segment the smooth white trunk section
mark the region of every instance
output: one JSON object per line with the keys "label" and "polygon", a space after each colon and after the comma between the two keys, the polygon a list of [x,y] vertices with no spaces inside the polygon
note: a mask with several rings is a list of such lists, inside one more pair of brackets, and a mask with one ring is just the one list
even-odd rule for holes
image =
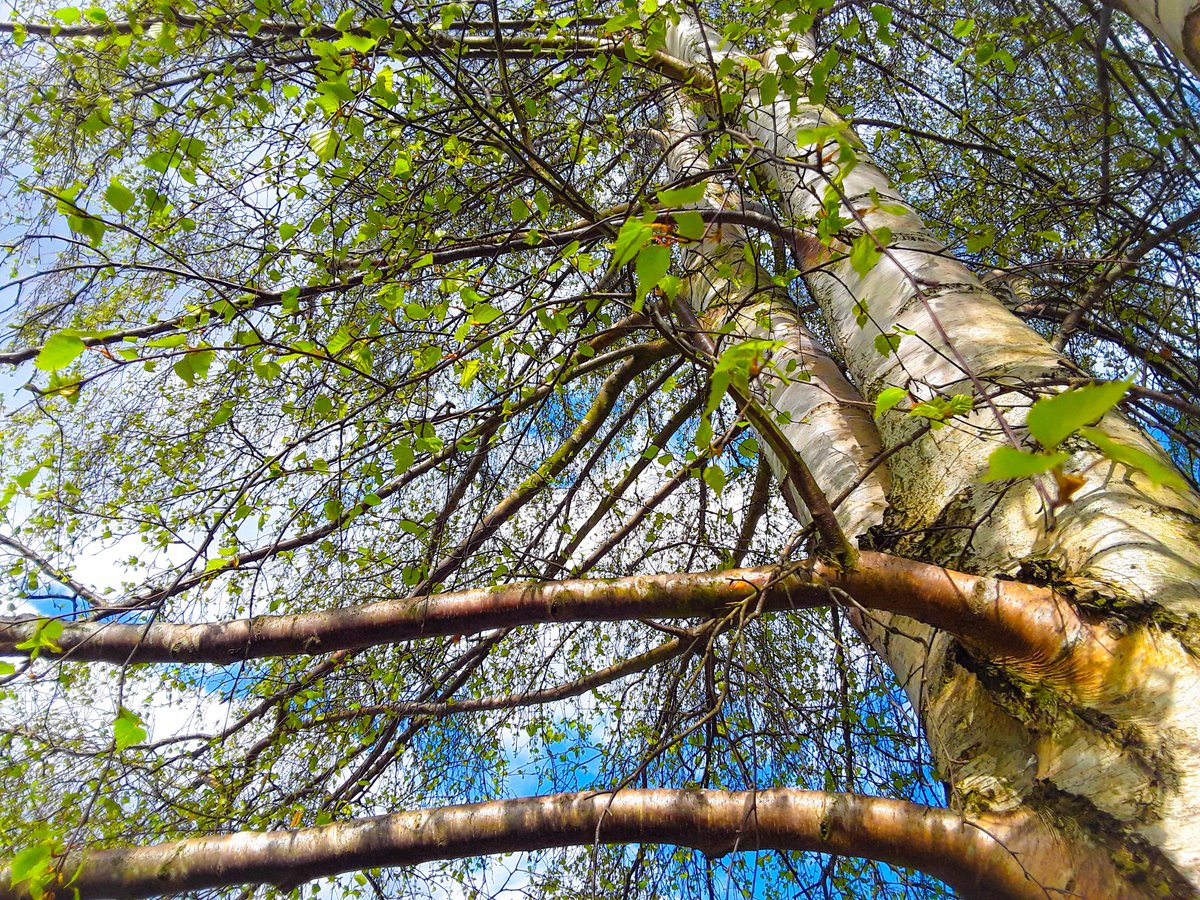
{"label": "smooth white trunk section", "polygon": [[1160,40],[1195,75],[1200,76],[1200,4],[1192,0],[1105,0],[1111,5],[1127,13]]}
{"label": "smooth white trunk section", "polygon": [[[847,486],[861,482],[837,509],[838,522],[851,540],[882,521],[888,488],[885,465],[864,478],[862,473],[881,450],[878,435],[864,401],[800,319],[791,298],[754,259],[742,226],[727,223],[711,226],[701,241],[684,249],[687,300],[706,325],[722,333],[717,343],[718,350],[748,339],[779,341],[754,385],[763,408],[775,412],[779,430],[805,462],[828,499],[836,498]],[[697,138],[695,118],[678,99],[673,104],[668,165],[675,178],[704,173],[710,166]],[[704,202],[711,208],[737,207],[737,199],[719,185],[710,184]],[[789,506],[803,525],[810,520],[799,499],[787,491]],[[767,457],[781,483],[787,483],[783,462],[767,451]]]}
{"label": "smooth white trunk section", "polygon": [[[892,458],[887,529],[899,554],[980,572],[1015,574],[1036,565],[1083,600],[1105,607],[1143,636],[1121,685],[1064,702],[1040,697],[1035,686],[1015,690],[982,684],[975,666],[961,666],[950,639],[938,633],[925,646],[897,636],[879,648],[923,713],[935,757],[962,802],[999,810],[1032,803],[1044,784],[1080,797],[1119,820],[1125,835],[1147,842],[1200,889],[1200,672],[1185,625],[1200,609],[1200,498],[1151,484],[1143,475],[1106,461],[1085,440],[1071,439],[1068,469],[1085,479],[1072,501],[1054,512],[1031,480],[983,483],[990,453],[1001,444],[1024,440],[1023,417],[1040,392],[1028,384],[1069,372],[1066,362],[992,296],[971,271],[950,256],[874,165],[848,127],[828,111],[782,95],[767,105],[751,90],[746,99],[746,129],[754,139],[796,226],[811,231],[830,197],[844,223],[832,248],[811,241],[813,270],[805,275],[854,380],[869,398],[888,386],[903,387],[920,400],[964,394],[973,397],[974,411],[898,450]],[[668,34],[668,52],[706,66],[710,55],[747,59],[720,47],[698,24],[685,20]],[[856,238],[885,228],[891,233],[885,255],[864,277],[843,256]],[[1110,414],[1100,424],[1111,438],[1162,458],[1161,449],[1118,415]],[[902,409],[885,414],[880,429],[884,448],[899,448],[919,424]],[[784,55],[795,69],[814,55],[810,40],[775,48],[757,58],[778,72]],[[1135,622],[1153,608],[1175,623],[1175,634]],[[803,131],[821,125],[838,129],[843,141],[814,140]],[[880,334],[900,337],[896,351],[884,354],[875,346]],[[1097,841],[1111,840],[1113,828],[1092,824]]]}
{"label": "smooth white trunk section", "polygon": [[[686,252],[688,299],[695,311],[714,327],[731,325],[723,345],[757,337],[783,342],[771,359],[772,366],[756,380],[762,407],[775,415],[781,432],[808,467],[827,498],[834,499],[852,485],[858,485],[836,510],[839,524],[852,542],[882,521],[890,488],[889,469],[885,462],[867,471],[883,448],[867,404],[801,320],[787,292],[775,285],[747,250],[746,232],[740,226],[724,225]],[[916,709],[921,707],[927,648],[936,635],[935,629],[907,617],[878,611],[850,610],[851,620],[861,635],[884,656]],[[673,104],[668,165],[676,179],[701,173],[710,167],[695,134],[696,118],[678,98]],[[810,521],[806,508],[785,477],[785,465],[763,441],[762,450],[780,482],[790,510],[802,526]],[[721,186],[710,185],[704,202],[722,209],[731,197]]]}

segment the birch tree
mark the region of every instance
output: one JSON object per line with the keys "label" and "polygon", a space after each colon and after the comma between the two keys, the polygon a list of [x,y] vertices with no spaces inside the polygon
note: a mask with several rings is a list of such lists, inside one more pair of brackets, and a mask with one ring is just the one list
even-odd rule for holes
{"label": "birch tree", "polygon": [[1194,618],[1200,574],[1195,242],[1198,225],[1195,11],[1184,7],[783,2],[707,9],[658,3],[339,5],[262,1],[250,6],[140,4],[21,9],[3,26],[7,220],[0,544],[11,601],[1,624],[2,896],[268,895],[324,891],[342,896],[1190,896],[1200,893],[1200,668]]}

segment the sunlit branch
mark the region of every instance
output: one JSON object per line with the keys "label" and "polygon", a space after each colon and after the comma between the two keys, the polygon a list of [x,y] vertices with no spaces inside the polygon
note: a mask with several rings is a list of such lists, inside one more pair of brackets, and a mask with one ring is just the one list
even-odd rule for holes
{"label": "sunlit branch", "polygon": [[[208,836],[145,847],[98,850],[66,858],[62,878],[79,897],[144,897],[249,883],[273,883],[286,890],[320,877],[378,866],[411,865],[432,860],[601,843],[665,843],[695,848],[710,857],[765,849],[849,854],[920,869],[940,877],[967,897],[1044,899],[1047,890],[1028,877],[1022,856],[1057,854],[1064,872],[1078,876],[1074,884],[1092,887],[1112,878],[1111,863],[1098,853],[1068,852],[1052,840],[1046,826],[1030,815],[966,817],[955,812],[892,799],[780,788],[757,791],[633,790],[563,794],[453,806],[367,818],[292,831],[248,832]],[[0,898],[25,897],[25,892],[11,889],[7,870],[0,870]]]}
{"label": "sunlit branch", "polygon": [[[419,639],[546,623],[719,617],[738,604],[753,603],[764,612],[829,605],[841,592],[858,606],[902,614],[946,630],[992,658],[1046,684],[1056,684],[1084,696],[1095,694],[1118,659],[1112,652],[1117,640],[1082,620],[1068,601],[1047,588],[965,573],[865,550],[856,569],[848,572],[819,562],[784,573],[775,568],[739,569],[706,573],[633,576],[607,580],[573,580],[520,584],[424,596],[307,613],[196,624],[66,623],[55,641],[65,658],[75,661],[216,663],[294,654],[312,655]],[[33,638],[43,619],[25,618],[0,620],[0,654],[27,655],[16,645]]]}

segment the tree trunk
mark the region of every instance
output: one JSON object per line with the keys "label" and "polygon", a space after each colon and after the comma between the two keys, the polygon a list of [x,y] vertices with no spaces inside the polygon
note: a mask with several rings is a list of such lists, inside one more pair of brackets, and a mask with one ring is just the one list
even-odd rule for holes
{"label": "tree trunk", "polygon": [[[1111,462],[1080,438],[1068,443],[1067,472],[1082,482],[1070,500],[1031,480],[990,483],[983,479],[993,449],[1024,440],[1023,420],[1032,401],[1050,390],[1036,383],[1070,374],[1069,364],[998,302],[966,267],[953,260],[865,154],[861,142],[831,112],[785,96],[765,104],[751,86],[746,103],[747,124],[796,226],[810,227],[835,211],[845,223],[831,248],[808,236],[797,239],[797,249],[812,269],[806,276],[851,375],[869,399],[888,387],[902,387],[920,401],[970,394],[976,410],[947,426],[917,435],[918,419],[892,411],[881,418],[882,447],[893,452],[885,526],[867,537],[894,553],[973,571],[1044,580],[1075,599],[1084,615],[1116,638],[1110,663],[1101,659],[1063,680],[1050,670],[1017,676],[1001,657],[969,652],[944,633],[892,628],[877,646],[922,716],[940,774],[953,785],[955,806],[963,810],[1027,810],[1051,817],[1082,842],[1107,850],[1127,871],[1128,884],[1175,894],[1200,888],[1200,644],[1188,625],[1197,608],[1200,501],[1193,494],[1149,482],[1142,473]],[[669,52],[698,65],[728,53],[696,23],[685,20],[668,35]],[[1114,413],[1099,423],[1108,438],[1162,459],[1161,449]],[[773,48],[760,58],[780,78],[814,55],[810,38],[793,46]],[[864,274],[849,261],[850,242],[877,234],[887,246],[878,262]],[[838,140],[810,136],[818,126],[829,126]],[[1052,883],[1054,871],[1031,871],[1032,877]]]}
{"label": "tree trunk", "polygon": [[1104,0],[1110,5],[1127,13],[1162,42],[1195,75],[1200,77],[1200,4],[1191,0]]}

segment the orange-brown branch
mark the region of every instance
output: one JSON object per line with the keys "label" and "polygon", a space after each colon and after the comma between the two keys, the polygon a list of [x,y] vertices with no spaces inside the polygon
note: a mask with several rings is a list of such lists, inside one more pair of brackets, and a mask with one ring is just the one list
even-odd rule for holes
{"label": "orange-brown branch", "polygon": [[[63,880],[75,879],[60,895],[78,892],[79,898],[156,896],[232,885],[271,883],[288,888],[319,877],[372,867],[407,865],[433,860],[600,843],[664,843],[696,848],[711,856],[764,849],[821,852],[860,856],[920,869],[940,878],[967,897],[1043,899],[1065,889],[1087,897],[1100,887],[1120,884],[1107,859],[1064,844],[1033,816],[989,816],[975,822],[952,811],[888,799],[780,788],[751,792],[696,790],[625,790],[616,794],[582,792],[453,806],[374,817],[297,830],[213,835],[145,847],[98,850],[65,860]],[[11,889],[8,871],[0,868],[0,900],[28,896],[23,889]]]}
{"label": "orange-brown branch", "polygon": [[[290,655],[313,655],[425,638],[555,622],[614,621],[653,618],[712,618],[748,601],[765,612],[827,605],[842,599],[866,608],[904,614],[951,632],[974,649],[1030,678],[1088,695],[1113,662],[1115,642],[1104,630],[1084,622],[1068,602],[1047,588],[964,573],[879,553],[861,552],[858,566],[848,573],[819,562],[785,572],[772,568],[520,584],[432,595],[307,613],[196,624],[69,623],[55,642],[74,661],[227,663],[234,660]],[[16,646],[35,635],[38,618],[0,619],[0,654],[27,654]]]}

